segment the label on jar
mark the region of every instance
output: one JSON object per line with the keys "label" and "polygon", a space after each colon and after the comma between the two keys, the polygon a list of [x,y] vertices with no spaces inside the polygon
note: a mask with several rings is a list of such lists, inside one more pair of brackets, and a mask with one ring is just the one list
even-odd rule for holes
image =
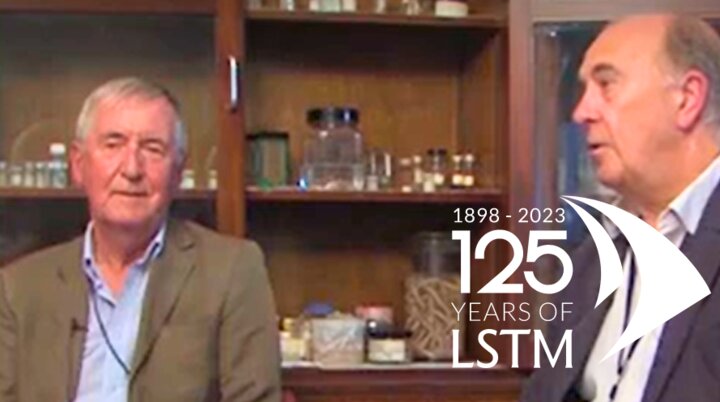
{"label": "label on jar", "polygon": [[405,339],[370,339],[368,342],[368,360],[372,362],[395,362],[399,363],[407,361],[407,351]]}

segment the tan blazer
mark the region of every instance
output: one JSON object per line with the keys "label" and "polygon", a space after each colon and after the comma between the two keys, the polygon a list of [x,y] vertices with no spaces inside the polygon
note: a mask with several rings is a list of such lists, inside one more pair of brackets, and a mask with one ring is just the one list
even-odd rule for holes
{"label": "tan blazer", "polygon": [[[252,242],[221,236],[192,223],[169,221],[164,251],[149,267],[150,273],[131,373],[129,400],[133,402],[280,401],[279,359],[275,309],[260,248]],[[82,238],[32,254],[0,271],[0,402],[59,402],[73,401],[78,383],[88,316],[88,284],[81,267]]]}

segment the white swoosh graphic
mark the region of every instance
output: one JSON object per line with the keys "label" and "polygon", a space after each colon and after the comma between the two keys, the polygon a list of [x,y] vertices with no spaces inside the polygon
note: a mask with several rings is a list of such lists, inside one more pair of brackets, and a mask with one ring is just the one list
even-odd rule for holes
{"label": "white swoosh graphic", "polygon": [[588,229],[594,241],[597,248],[600,262],[601,272],[600,288],[595,306],[596,307],[601,303],[623,284],[623,271],[622,264],[612,240],[600,223],[591,215],[582,208],[567,199],[563,198],[578,214]]}
{"label": "white swoosh graphic", "polygon": [[563,199],[569,198],[586,204],[598,210],[612,221],[626,237],[637,261],[638,277],[637,287],[639,292],[637,306],[624,332],[603,359],[613,355],[710,294],[708,286],[690,261],[673,243],[651,226],[637,217],[615,206],[591,199],[564,195]]}

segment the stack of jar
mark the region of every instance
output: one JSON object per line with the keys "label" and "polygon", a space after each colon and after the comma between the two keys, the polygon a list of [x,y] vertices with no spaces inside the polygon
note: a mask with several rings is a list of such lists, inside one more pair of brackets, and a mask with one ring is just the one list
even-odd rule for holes
{"label": "stack of jar", "polygon": [[469,189],[476,186],[476,159],[472,153],[454,154],[450,161],[447,150],[443,148],[432,148],[427,150],[425,156],[415,155],[409,158],[400,158],[398,162],[399,186],[402,192],[433,192],[448,189]]}
{"label": "stack of jar", "polygon": [[28,161],[21,163],[8,163],[5,161],[0,161],[0,187],[50,188],[66,188],[69,182],[68,175],[67,151],[64,143],[51,143],[49,147],[50,160],[46,161]]}

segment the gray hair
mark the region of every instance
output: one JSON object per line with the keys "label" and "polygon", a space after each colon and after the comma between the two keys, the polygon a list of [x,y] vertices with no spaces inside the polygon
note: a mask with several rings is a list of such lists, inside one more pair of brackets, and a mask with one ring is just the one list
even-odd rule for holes
{"label": "gray hair", "polygon": [[187,137],[181,115],[179,102],[170,91],[156,83],[135,77],[123,77],[108,81],[94,90],[85,100],[77,120],[75,138],[80,141],[85,140],[93,123],[97,106],[103,101],[110,99],[126,99],[136,97],[148,100],[163,99],[168,102],[174,111],[175,119],[175,127],[174,134],[177,153],[181,160],[187,153]]}
{"label": "gray hair", "polygon": [[[703,73],[709,81],[709,92],[706,106],[702,113],[702,121],[711,125],[720,126],[720,37],[709,24],[698,18],[686,16],[677,16],[672,19],[665,34],[665,52],[672,68],[678,73],[684,73],[691,69],[695,69]],[[720,142],[720,137],[715,139]]]}

